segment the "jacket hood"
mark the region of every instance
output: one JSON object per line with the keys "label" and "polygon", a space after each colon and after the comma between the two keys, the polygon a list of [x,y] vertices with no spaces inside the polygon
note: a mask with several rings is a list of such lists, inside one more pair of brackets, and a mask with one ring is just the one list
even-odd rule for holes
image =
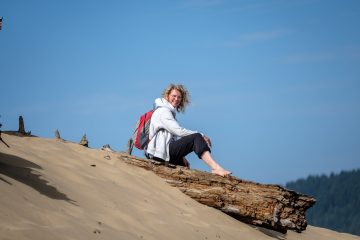
{"label": "jacket hood", "polygon": [[158,108],[159,107],[165,107],[169,109],[175,114],[176,114],[176,109],[164,98],[157,98],[155,101],[154,105],[154,109]]}

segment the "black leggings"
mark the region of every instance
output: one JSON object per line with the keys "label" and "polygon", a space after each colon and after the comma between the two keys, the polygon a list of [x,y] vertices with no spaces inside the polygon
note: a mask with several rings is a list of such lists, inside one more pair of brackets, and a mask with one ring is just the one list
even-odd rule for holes
{"label": "black leggings", "polygon": [[203,137],[200,133],[196,133],[181,138],[178,140],[171,142],[169,146],[170,158],[170,163],[176,165],[184,166],[185,165],[183,159],[186,155],[192,152],[195,152],[200,159],[202,155],[205,151],[211,151]]}

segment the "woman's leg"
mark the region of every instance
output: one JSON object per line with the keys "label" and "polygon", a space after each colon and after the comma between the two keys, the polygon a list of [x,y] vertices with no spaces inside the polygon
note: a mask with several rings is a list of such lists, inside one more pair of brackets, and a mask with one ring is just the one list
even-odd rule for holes
{"label": "woman's leg", "polygon": [[201,156],[201,159],[211,168],[211,172],[218,175],[222,176],[226,176],[230,174],[231,174],[231,172],[224,169],[213,159],[210,152],[209,151],[205,151]]}
{"label": "woman's leg", "polygon": [[218,175],[223,176],[229,175],[231,173],[228,171],[223,169],[212,157],[210,153],[211,151],[201,134],[197,133],[183,137],[180,139],[171,143],[169,147],[170,155],[170,163],[177,165],[183,165],[183,157],[190,153],[194,151],[198,156],[201,159],[211,168],[211,172]]}
{"label": "woman's leg", "polygon": [[170,155],[170,163],[177,165],[184,166],[185,166],[183,158],[190,153],[194,151],[195,153],[199,152],[201,153],[205,151],[206,150],[211,150],[207,147],[206,143],[204,144],[200,141],[203,141],[202,138],[201,134],[192,134],[187,136],[186,136],[179,139],[175,141],[170,143],[169,149]]}

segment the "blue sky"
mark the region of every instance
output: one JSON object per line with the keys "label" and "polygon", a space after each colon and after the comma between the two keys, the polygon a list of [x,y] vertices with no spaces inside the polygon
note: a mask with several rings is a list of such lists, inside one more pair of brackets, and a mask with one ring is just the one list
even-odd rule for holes
{"label": "blue sky", "polygon": [[[124,150],[138,116],[151,108],[154,100],[169,83],[182,83],[190,90],[192,103],[184,114],[178,114],[178,121],[186,128],[203,132],[212,139],[214,157],[225,167],[241,178],[264,183],[283,183],[313,174],[326,174],[360,167],[360,27],[360,1],[303,0],[299,1],[284,0],[244,1],[236,0],[105,1],[34,0],[30,1],[0,0],[0,15],[4,18],[3,28],[0,32],[0,120],[4,130],[17,129],[19,115],[24,116],[26,129],[41,137],[52,138],[57,128],[64,139],[78,142],[85,132],[92,148],[99,148],[106,143],[118,151]],[[208,170],[205,164],[192,155],[188,158],[194,168]],[[135,150],[135,155],[142,156],[141,152]]]}

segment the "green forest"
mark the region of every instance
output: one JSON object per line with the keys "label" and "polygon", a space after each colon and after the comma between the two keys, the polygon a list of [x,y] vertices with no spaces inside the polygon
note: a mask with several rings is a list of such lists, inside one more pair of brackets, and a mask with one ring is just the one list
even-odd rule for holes
{"label": "green forest", "polygon": [[305,179],[301,179],[287,183],[285,187],[289,189],[315,197],[317,201],[315,205],[306,212],[306,216],[309,224],[315,226],[323,227],[337,231],[360,235],[360,169],[349,171],[343,171],[337,174],[309,176]]}

